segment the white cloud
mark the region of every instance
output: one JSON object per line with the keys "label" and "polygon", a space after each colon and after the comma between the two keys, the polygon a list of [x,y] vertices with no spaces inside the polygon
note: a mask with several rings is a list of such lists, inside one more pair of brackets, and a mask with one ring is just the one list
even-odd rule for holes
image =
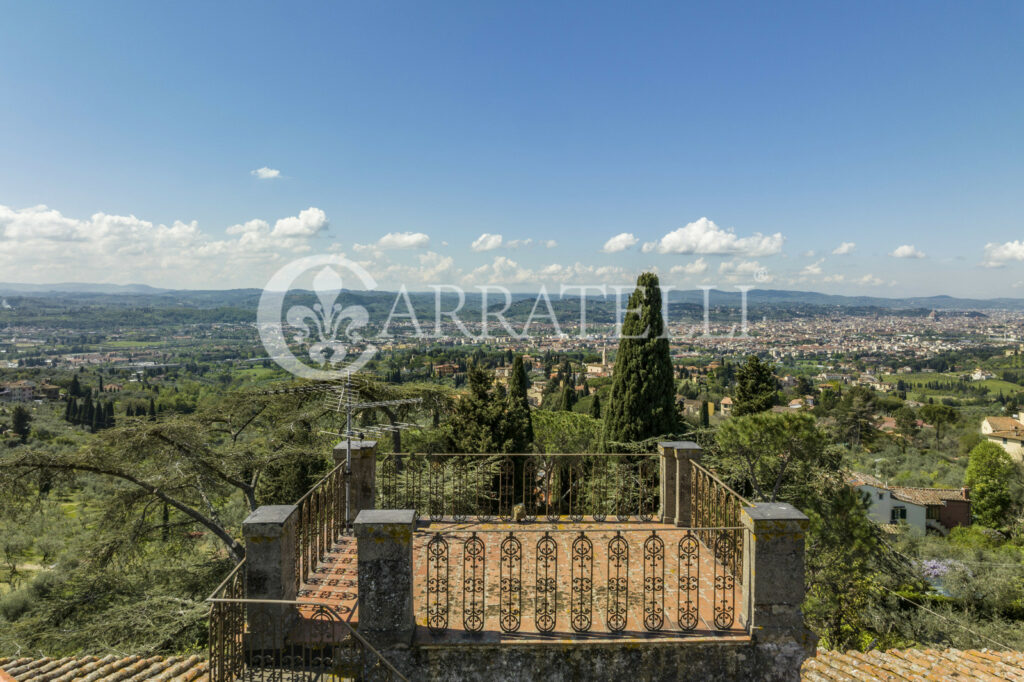
{"label": "white cloud", "polygon": [[311,237],[328,225],[325,212],[319,208],[311,207],[300,212],[297,217],[290,217],[281,219],[276,222],[272,235],[276,237]]}
{"label": "white cloud", "polygon": [[889,253],[892,257],[904,259],[920,259],[925,257],[925,254],[912,245],[907,244],[897,247],[893,252]]}
{"label": "white cloud", "polygon": [[800,274],[803,276],[819,276],[823,273],[821,266],[826,259],[822,258],[813,263],[809,264],[802,269]]}
{"label": "white cloud", "polygon": [[880,286],[884,284],[884,280],[872,274],[868,273],[856,281],[858,283],[870,286]]}
{"label": "white cloud", "polygon": [[274,169],[265,166],[258,169],[252,170],[250,174],[260,179],[275,179],[280,177],[280,170]]}
{"label": "white cloud", "polygon": [[634,234],[623,232],[609,239],[602,248],[602,251],[606,253],[615,253],[623,251],[637,244],[639,240]]}
{"label": "white cloud", "polygon": [[698,275],[705,273],[708,269],[708,265],[702,256],[695,261],[682,265],[674,265],[670,270],[670,274]]}
{"label": "white cloud", "polygon": [[816,253],[814,250],[809,250],[802,253],[801,256],[807,258],[811,258],[815,257]]}
{"label": "white cloud", "polygon": [[471,250],[479,252],[493,250],[502,246],[503,240],[503,236],[499,234],[484,233],[471,243]]}
{"label": "white cloud", "polygon": [[533,243],[533,238],[527,238],[525,239],[518,239],[506,241],[504,245],[508,248],[512,249],[531,246]]}
{"label": "white cloud", "polygon": [[578,262],[573,265],[551,264],[535,269],[528,268],[505,256],[496,256],[491,263],[481,265],[462,277],[463,284],[491,284],[498,285],[533,284],[539,281],[554,283],[621,284],[635,280],[635,276],[631,276],[623,268],[615,266],[594,266],[584,265]]}
{"label": "white cloud", "polygon": [[823,278],[823,282],[838,283],[845,281],[845,276],[841,274],[835,274],[831,275],[828,275]]}
{"label": "white cloud", "polygon": [[161,286],[177,287],[254,286],[291,255],[311,251],[309,240],[328,224],[323,210],[311,207],[294,216],[278,220],[272,229],[268,221],[257,218],[225,229],[227,238],[218,238],[200,230],[197,222],[176,221],[169,225],[155,224],[132,215],[124,216],[97,213],[85,219],[71,218],[45,206],[17,209],[0,205],[0,271],[9,279],[29,282],[54,281],[57,272],[60,279],[118,283],[141,282]]}
{"label": "white cloud", "polygon": [[756,232],[748,237],[738,237],[732,229],[723,229],[705,217],[690,223],[667,234],[656,244],[657,251],[664,254],[715,254],[724,255],[731,254],[754,257],[778,254],[782,249],[784,238],[781,233],[766,235]]}
{"label": "white cloud", "polygon": [[845,255],[849,254],[853,252],[856,246],[855,242],[843,242],[832,251],[832,255]]}
{"label": "white cloud", "polygon": [[985,257],[982,264],[987,267],[1001,267],[1010,261],[1024,261],[1024,241],[1013,240],[1002,244],[992,243],[986,244],[984,248],[985,253]]}
{"label": "white cloud", "polygon": [[759,283],[766,283],[774,280],[774,276],[770,275],[767,269],[756,260],[744,261],[733,260],[721,263],[719,267],[719,273],[726,276],[730,282],[748,281],[752,279]]}
{"label": "white cloud", "polygon": [[646,242],[642,245],[641,249],[644,254],[652,252],[658,248],[658,242]]}
{"label": "white cloud", "polygon": [[399,233],[389,233],[380,238],[376,243],[377,248],[386,250],[399,249],[426,248],[429,245],[430,237],[424,233],[416,232],[405,232]]}
{"label": "white cloud", "polygon": [[559,245],[557,241],[552,239],[553,240],[547,240],[544,244],[545,247],[551,249],[551,248],[555,248]]}

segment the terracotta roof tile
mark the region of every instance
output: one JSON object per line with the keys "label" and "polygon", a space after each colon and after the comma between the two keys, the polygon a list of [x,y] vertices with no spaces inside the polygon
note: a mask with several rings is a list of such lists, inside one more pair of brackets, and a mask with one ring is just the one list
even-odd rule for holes
{"label": "terracotta roof tile", "polygon": [[209,679],[207,661],[199,656],[158,656],[146,658],[135,656],[120,658],[111,655],[102,658],[91,656],[57,659],[48,657],[39,659],[21,658],[0,658],[0,682],[6,682],[4,675],[18,682],[205,682]]}
{"label": "terracotta roof tile", "polygon": [[845,652],[818,650],[817,655],[803,663],[801,679],[809,682],[870,681],[874,680],[897,681],[973,680],[989,682],[1008,680],[1024,681],[1024,654],[1015,651],[906,649],[899,650],[859,652],[853,651]]}

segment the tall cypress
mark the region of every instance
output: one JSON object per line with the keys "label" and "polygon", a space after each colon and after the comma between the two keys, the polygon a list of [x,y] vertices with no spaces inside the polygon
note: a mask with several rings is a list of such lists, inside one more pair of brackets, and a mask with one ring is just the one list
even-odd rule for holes
{"label": "tall cypress", "polygon": [[590,408],[590,415],[592,418],[599,419],[601,418],[601,405],[600,398],[599,394],[595,393]]}
{"label": "tall cypress", "polygon": [[530,452],[534,438],[529,402],[527,395],[528,379],[522,357],[518,355],[513,358],[511,374],[509,378],[507,399],[508,405],[506,422],[509,430],[509,439],[513,441],[512,452]]}
{"label": "tall cypress", "polygon": [[609,405],[605,411],[603,439],[605,450],[612,451],[618,448],[615,443],[634,442],[674,432],[679,424],[674,399],[675,391],[668,339],[663,337],[662,296],[657,275],[653,273],[643,273],[638,277],[637,288],[630,297],[614,368],[614,377]]}

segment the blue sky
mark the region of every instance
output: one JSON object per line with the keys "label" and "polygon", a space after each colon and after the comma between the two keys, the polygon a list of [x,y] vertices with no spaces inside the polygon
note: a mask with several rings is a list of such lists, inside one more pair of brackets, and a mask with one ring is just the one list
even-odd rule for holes
{"label": "blue sky", "polygon": [[365,265],[382,284],[499,283],[532,291],[541,283],[624,283],[652,266],[680,288],[706,283],[887,295],[1024,296],[1024,3],[952,3],[925,1],[825,3],[384,2],[380,3],[6,3],[0,13],[0,281],[43,282],[83,280],[185,287],[262,286],[276,269],[296,256],[338,252]]}

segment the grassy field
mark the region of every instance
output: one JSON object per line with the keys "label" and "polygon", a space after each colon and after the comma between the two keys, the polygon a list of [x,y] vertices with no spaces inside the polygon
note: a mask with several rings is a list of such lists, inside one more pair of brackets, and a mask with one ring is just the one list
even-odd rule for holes
{"label": "grassy field", "polygon": [[[907,374],[896,374],[884,375],[883,380],[894,384],[901,379],[908,387],[934,394],[948,395],[948,389],[928,389],[923,386],[928,382],[947,382],[955,385],[959,380],[960,374],[954,373],[911,373]],[[990,380],[964,382],[971,386],[981,386],[987,388],[991,394],[998,394],[999,390],[1007,394],[1024,391],[1024,386],[999,379],[988,379]]]}

